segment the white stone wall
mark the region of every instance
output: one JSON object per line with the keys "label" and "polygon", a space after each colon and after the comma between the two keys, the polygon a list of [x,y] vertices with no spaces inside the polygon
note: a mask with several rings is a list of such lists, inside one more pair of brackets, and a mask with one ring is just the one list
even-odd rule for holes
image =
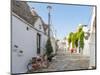
{"label": "white stone wall", "polygon": [[[94,61],[95,63],[95,40],[94,42],[95,38],[95,31],[93,27],[94,22],[96,14],[95,16],[95,7],[93,7],[92,18],[91,17],[90,28],[90,33],[89,31],[90,35],[88,40],[84,40],[84,44],[83,55],[88,56],[90,56],[90,63],[91,65]],[[86,28],[84,28],[85,32],[88,32],[88,29]]]}
{"label": "white stone wall", "polygon": [[89,40],[84,40],[84,44],[83,55],[88,56],[90,56],[89,44]]}
{"label": "white stone wall", "polygon": [[56,52],[56,40],[53,38],[51,38],[51,43],[53,50],[53,54],[57,53]]}
{"label": "white stone wall", "polygon": [[[45,33],[43,28],[43,24],[42,26],[43,22],[42,24],[41,20],[42,19],[38,18],[34,25],[34,28],[38,30],[38,32],[41,36],[41,46],[40,44],[41,48],[41,55],[43,55],[43,53],[45,53],[44,49],[45,51],[45,47],[48,37],[48,35],[43,34]],[[40,28],[41,25],[41,30]]]}
{"label": "white stone wall", "polygon": [[[42,32],[43,34],[44,32],[43,25],[42,24],[44,23],[42,23],[40,18],[38,18],[35,23],[34,26],[34,28]],[[41,26],[41,30],[40,28]]]}
{"label": "white stone wall", "polygon": [[[12,16],[12,73],[25,73],[27,70],[27,65],[29,61],[32,57],[37,56],[37,41],[36,43],[37,39],[37,31],[31,27],[26,23],[20,19],[16,17],[13,15]],[[44,33],[39,32],[41,35],[41,53],[42,55],[44,50],[43,49],[45,46],[47,38],[48,37],[43,34]],[[39,22],[38,20],[36,24],[40,24],[40,20]],[[15,48],[14,45],[17,45],[18,47],[19,48]],[[18,51],[23,51],[23,53],[21,53]],[[28,26],[29,30],[26,29]]]}
{"label": "white stone wall", "polygon": [[96,61],[95,54],[95,33],[91,33],[91,35],[89,39],[89,44],[90,56],[90,66],[95,66],[95,59]]}
{"label": "white stone wall", "polygon": [[[96,50],[95,45],[95,41],[96,43],[95,38],[96,36],[95,35],[96,31],[95,33],[95,27],[94,29],[95,25],[95,23],[94,23],[96,19],[94,18],[96,17],[95,10],[95,6],[93,9],[93,13],[91,23],[91,27],[90,34],[89,43],[90,55],[90,66],[94,66],[95,68],[96,64],[95,66],[96,61],[95,61],[96,59],[95,54],[96,56],[95,50],[96,52],[95,48]],[[94,26],[93,26],[93,25],[94,25]]]}

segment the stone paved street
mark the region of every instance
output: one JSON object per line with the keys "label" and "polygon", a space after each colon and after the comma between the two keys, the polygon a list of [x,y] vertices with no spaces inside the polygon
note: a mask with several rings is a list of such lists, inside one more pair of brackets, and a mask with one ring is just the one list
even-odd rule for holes
{"label": "stone paved street", "polygon": [[44,69],[41,71],[57,71],[61,70],[59,71],[64,70],[75,70],[84,69],[88,69],[89,63],[89,57],[83,56],[79,54],[73,53],[74,54],[70,54],[67,50],[67,52],[63,50],[58,50],[57,54],[54,58],[56,59],[53,59],[53,60],[50,64],[48,68],[49,69]]}

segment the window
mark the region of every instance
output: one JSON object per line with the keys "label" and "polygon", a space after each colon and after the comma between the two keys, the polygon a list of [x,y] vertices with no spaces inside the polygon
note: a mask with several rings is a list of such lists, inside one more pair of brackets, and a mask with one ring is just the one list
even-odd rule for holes
{"label": "window", "polygon": [[41,25],[39,25],[39,29],[41,29]]}
{"label": "window", "polygon": [[26,27],[27,31],[29,30],[29,27]]}

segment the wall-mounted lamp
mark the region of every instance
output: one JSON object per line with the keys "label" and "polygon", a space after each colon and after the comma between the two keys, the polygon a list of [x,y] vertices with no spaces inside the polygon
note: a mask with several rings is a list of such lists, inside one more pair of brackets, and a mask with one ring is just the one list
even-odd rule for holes
{"label": "wall-mounted lamp", "polygon": [[29,29],[29,27],[26,27],[27,32]]}

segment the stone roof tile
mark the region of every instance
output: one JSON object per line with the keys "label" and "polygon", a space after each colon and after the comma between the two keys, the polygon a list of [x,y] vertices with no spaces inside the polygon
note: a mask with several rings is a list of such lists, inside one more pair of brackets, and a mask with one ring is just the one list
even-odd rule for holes
{"label": "stone roof tile", "polygon": [[[37,20],[38,16],[37,14],[32,15],[31,10],[30,12],[30,7],[28,5],[26,1],[20,1],[12,0],[12,9],[11,10],[19,16],[29,23],[30,23],[33,27],[36,20]],[[35,13],[36,13],[36,12],[35,11]]]}

